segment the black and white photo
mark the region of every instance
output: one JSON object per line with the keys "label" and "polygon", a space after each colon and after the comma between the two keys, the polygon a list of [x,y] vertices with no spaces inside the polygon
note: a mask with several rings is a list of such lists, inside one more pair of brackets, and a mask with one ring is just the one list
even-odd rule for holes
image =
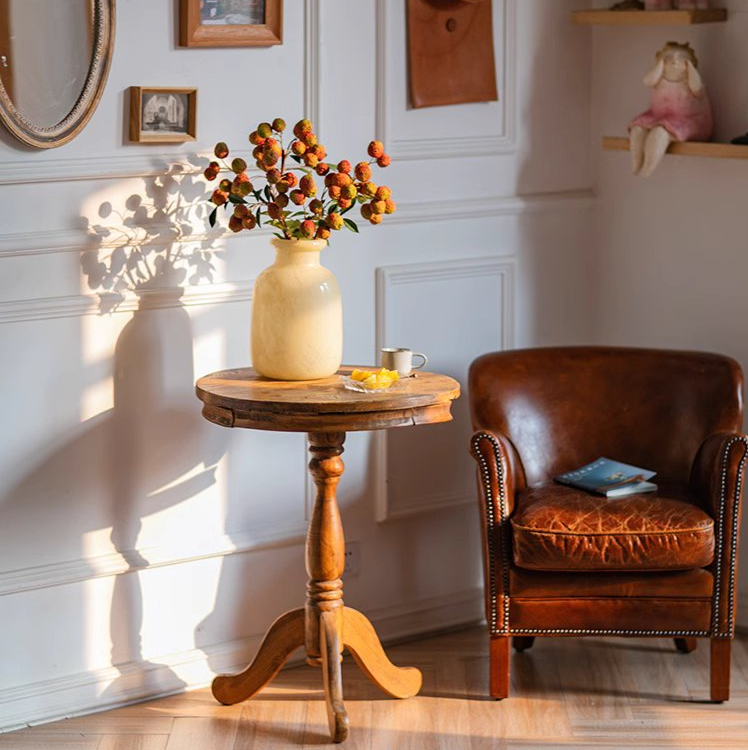
{"label": "black and white photo", "polygon": [[194,140],[196,136],[196,89],[131,87],[130,128],[130,140],[137,142],[180,142]]}
{"label": "black and white photo", "polygon": [[146,132],[160,132],[187,133],[188,94],[169,92],[145,92],[142,98],[142,112],[141,129]]}

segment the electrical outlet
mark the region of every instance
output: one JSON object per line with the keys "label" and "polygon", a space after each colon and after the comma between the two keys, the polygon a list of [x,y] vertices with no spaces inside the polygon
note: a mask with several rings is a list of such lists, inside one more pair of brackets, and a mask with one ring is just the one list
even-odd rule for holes
{"label": "electrical outlet", "polygon": [[344,574],[349,577],[354,577],[358,575],[360,570],[360,547],[359,542],[353,542],[345,543],[344,561],[345,560]]}

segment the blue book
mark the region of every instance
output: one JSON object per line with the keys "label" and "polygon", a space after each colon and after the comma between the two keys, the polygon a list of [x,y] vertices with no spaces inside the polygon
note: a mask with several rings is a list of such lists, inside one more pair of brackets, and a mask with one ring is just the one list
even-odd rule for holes
{"label": "blue book", "polygon": [[655,472],[602,457],[591,463],[572,471],[560,475],[554,478],[556,482],[611,498],[622,497],[627,495],[657,491],[657,485],[647,480],[655,476]]}

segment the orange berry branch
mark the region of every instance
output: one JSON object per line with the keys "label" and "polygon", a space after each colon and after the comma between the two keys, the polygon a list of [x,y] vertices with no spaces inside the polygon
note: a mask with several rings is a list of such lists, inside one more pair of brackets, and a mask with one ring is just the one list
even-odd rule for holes
{"label": "orange berry branch", "polygon": [[[332,166],[326,161],[327,151],[317,140],[311,121],[302,118],[293,128],[293,139],[285,146],[283,136],[287,123],[277,117],[272,123],[262,122],[249,136],[249,141],[254,145],[253,156],[266,184],[257,188],[247,173],[247,165],[244,159],[236,158],[227,163],[230,148],[223,142],[216,144],[214,154],[219,161],[211,161],[204,173],[207,180],[214,181],[224,172],[234,176],[221,179],[210,200],[215,206],[209,217],[210,226],[216,225],[218,207],[233,208],[228,227],[234,232],[262,227],[263,220],[277,230],[276,236],[287,239],[329,239],[331,233],[345,227],[354,232],[359,232],[357,224],[345,216],[358,202],[362,217],[372,224],[381,224],[384,215],[392,213],[397,209],[389,188],[372,183],[372,165],[387,167],[392,163],[381,142],[372,140],[367,149],[370,159],[356,164],[343,160]],[[324,178],[324,187],[319,195],[315,175]],[[288,158],[299,166],[286,168]],[[299,179],[294,172],[304,173]]]}

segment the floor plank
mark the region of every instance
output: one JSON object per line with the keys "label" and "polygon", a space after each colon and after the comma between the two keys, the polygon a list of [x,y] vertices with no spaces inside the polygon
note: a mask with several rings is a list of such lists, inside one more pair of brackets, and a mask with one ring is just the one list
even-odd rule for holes
{"label": "floor plank", "polygon": [[165,750],[196,750],[204,748],[210,748],[210,750],[233,750],[237,733],[238,723],[234,717],[218,718],[181,718],[175,719],[173,729],[170,735]]}
{"label": "floor plank", "polygon": [[103,736],[97,750],[165,750],[170,737],[167,735],[107,735]]}
{"label": "floor plank", "polygon": [[[719,706],[708,703],[709,645],[705,639],[691,655],[678,653],[670,639],[537,639],[530,651],[512,654],[511,696],[498,702],[488,698],[488,639],[484,628],[476,628],[431,637],[387,649],[395,664],[419,666],[425,678],[420,696],[403,701],[388,698],[365,678],[349,656],[343,662],[343,685],[351,726],[347,750],[571,750],[636,748],[640,750],[679,748],[734,750],[748,748],[748,638],[740,638],[733,646],[732,700]],[[284,670],[255,698],[237,706],[220,706],[205,689],[90,716],[71,719],[0,736],[0,750],[270,750],[274,748],[315,748],[329,744],[320,670],[305,666]]]}
{"label": "floor plank", "polygon": [[63,731],[59,732],[43,734],[30,730],[23,730],[6,734],[0,734],[0,750],[98,750],[101,737],[97,735],[82,735]]}

